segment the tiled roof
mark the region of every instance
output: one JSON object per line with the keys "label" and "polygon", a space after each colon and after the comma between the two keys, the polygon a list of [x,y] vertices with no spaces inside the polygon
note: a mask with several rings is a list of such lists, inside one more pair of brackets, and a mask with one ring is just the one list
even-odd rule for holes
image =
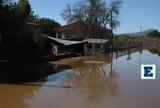
{"label": "tiled roof", "polygon": [[73,30],[79,28],[83,26],[85,26],[84,22],[81,21],[77,22],[76,22],[62,26],[55,28],[53,29],[59,32],[68,31]]}
{"label": "tiled roof", "polygon": [[[83,21],[80,21],[76,22],[62,26],[61,26],[53,29],[56,31],[61,32],[65,31],[69,31],[81,28],[81,27],[85,27],[86,25]],[[105,28],[107,29],[105,30],[111,30],[109,29]]]}

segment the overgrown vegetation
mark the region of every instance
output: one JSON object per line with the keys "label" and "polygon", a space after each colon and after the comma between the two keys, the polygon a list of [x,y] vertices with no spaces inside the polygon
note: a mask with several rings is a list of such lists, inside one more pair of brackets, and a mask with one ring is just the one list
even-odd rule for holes
{"label": "overgrown vegetation", "polygon": [[60,24],[53,20],[48,18],[40,18],[39,20],[38,18],[39,27],[40,27],[42,32],[53,37],[56,36],[56,32],[53,28],[59,27],[60,25]]}
{"label": "overgrown vegetation", "polygon": [[39,76],[40,69],[43,70],[42,67],[41,62],[43,61],[43,57],[47,52],[47,44],[48,46],[47,40],[46,40],[38,35],[42,32],[46,33],[46,32],[54,36],[54,32],[50,32],[52,27],[55,27],[60,25],[56,22],[50,19],[44,18],[46,19],[39,19],[35,18],[31,9],[31,7],[28,0],[19,0],[19,1],[15,3],[11,2],[11,0],[0,0],[0,19],[1,17],[0,24],[0,81],[3,79],[15,79],[19,78],[23,79],[28,78],[28,79],[32,76],[37,75],[36,73],[38,72]]}
{"label": "overgrown vegetation", "polygon": [[145,36],[131,36],[123,34],[124,35],[115,35],[114,38],[114,44],[119,43],[125,43],[129,41],[129,40],[134,41],[142,41],[143,45],[143,48],[148,49],[151,53],[160,55],[160,32],[157,31],[159,30],[153,30],[153,31],[149,33]]}
{"label": "overgrown vegetation", "polygon": [[153,30],[153,31],[149,33],[145,36],[132,36],[124,34],[116,35],[114,36],[114,40],[126,41],[129,40],[149,40],[156,39],[160,39],[160,32],[157,31],[159,30]]}
{"label": "overgrown vegetation", "polygon": [[153,38],[159,38],[160,40],[160,32],[157,31],[159,30],[155,30],[147,34],[148,37]]}
{"label": "overgrown vegetation", "polygon": [[159,49],[155,47],[151,47],[150,49],[149,47],[149,51],[154,54],[158,54],[156,55],[160,56],[160,49]]}

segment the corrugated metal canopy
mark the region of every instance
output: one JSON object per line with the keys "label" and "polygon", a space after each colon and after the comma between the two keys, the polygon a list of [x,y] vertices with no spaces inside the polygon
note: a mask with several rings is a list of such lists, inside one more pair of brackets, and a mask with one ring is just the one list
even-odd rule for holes
{"label": "corrugated metal canopy", "polygon": [[90,43],[95,43],[96,44],[97,43],[102,44],[100,43],[105,43],[109,41],[109,39],[96,39],[90,38],[92,39],[85,39],[82,41]]}
{"label": "corrugated metal canopy", "polygon": [[47,35],[42,35],[45,37],[59,43],[63,45],[68,46],[72,45],[85,43],[85,41],[73,41],[60,39],[54,38]]}

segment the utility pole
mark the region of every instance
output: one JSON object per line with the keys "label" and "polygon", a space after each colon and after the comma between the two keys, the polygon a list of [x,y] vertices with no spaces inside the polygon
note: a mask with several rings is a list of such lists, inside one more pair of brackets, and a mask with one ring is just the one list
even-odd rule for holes
{"label": "utility pole", "polygon": [[111,33],[112,37],[112,41],[111,39],[112,43],[111,41],[112,47],[112,51],[113,49],[113,19],[112,10],[110,10],[111,18],[110,24],[112,35]]}
{"label": "utility pole", "polygon": [[139,38],[141,36],[142,26],[140,24],[140,31]]}
{"label": "utility pole", "polygon": [[142,28],[141,24],[140,26],[140,32],[139,37],[139,41],[142,47],[142,40],[140,39]]}

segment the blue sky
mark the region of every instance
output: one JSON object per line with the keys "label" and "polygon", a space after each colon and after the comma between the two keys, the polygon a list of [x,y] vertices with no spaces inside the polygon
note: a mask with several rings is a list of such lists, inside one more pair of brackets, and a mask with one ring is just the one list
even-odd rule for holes
{"label": "blue sky", "polygon": [[[160,0],[123,0],[123,2],[121,12],[119,19],[121,23],[120,27],[114,32],[116,33],[120,33],[133,32],[137,32],[140,30],[140,26],[142,26],[142,30],[145,30],[150,28],[154,28],[160,30]],[[62,25],[66,24],[66,20],[65,22],[61,17],[60,14],[65,7],[67,3],[75,4],[74,3],[79,0],[29,0],[33,11],[34,11],[34,13],[39,15],[40,17],[44,17],[51,18],[58,22]]]}

